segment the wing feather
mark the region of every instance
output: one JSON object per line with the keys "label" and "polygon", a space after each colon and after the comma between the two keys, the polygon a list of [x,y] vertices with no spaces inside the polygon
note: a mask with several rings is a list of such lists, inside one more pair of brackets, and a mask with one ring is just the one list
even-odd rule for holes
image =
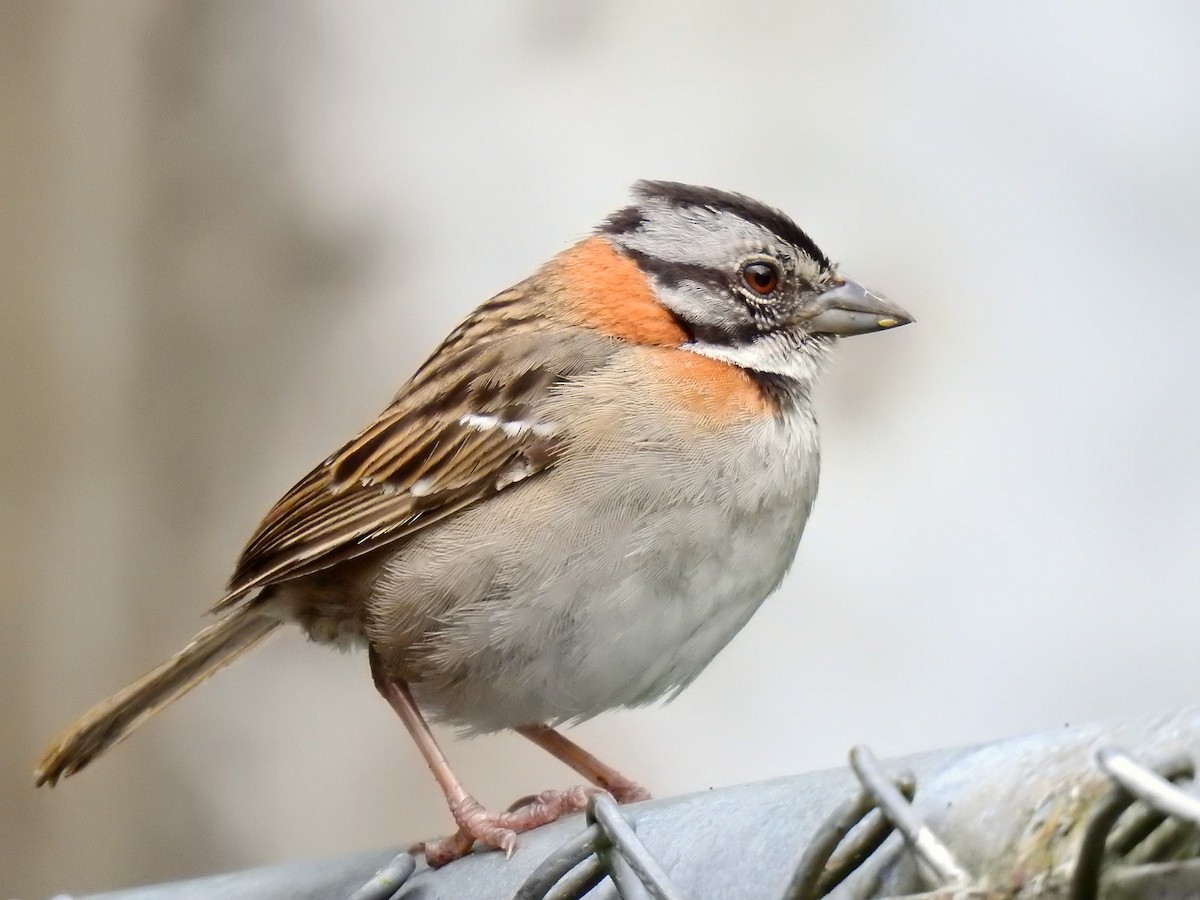
{"label": "wing feather", "polygon": [[[503,334],[492,334],[477,319],[499,315],[485,305],[443,344],[387,409],[362,432],[302,478],[268,513],[244,550],[217,611],[235,604],[255,589],[307,575],[393,543],[552,466],[568,436],[539,414],[559,384],[603,364],[612,348],[585,332],[556,342],[548,354],[537,316],[524,315],[519,324],[492,322]],[[468,330],[489,344],[489,353],[483,355],[455,337]],[[489,365],[484,368],[469,364],[485,358]]]}

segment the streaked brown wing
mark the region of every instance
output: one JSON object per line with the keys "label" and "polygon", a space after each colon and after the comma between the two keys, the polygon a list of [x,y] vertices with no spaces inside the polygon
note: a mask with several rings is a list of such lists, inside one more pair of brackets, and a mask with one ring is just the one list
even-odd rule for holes
{"label": "streaked brown wing", "polygon": [[309,473],[271,509],[243,551],[225,596],[213,610],[228,608],[253,589],[310,574],[391,543],[550,467],[566,437],[538,416],[538,410],[557,384],[601,363],[611,351],[585,334],[556,340],[548,352],[539,317],[526,315],[516,321],[497,312],[499,296],[458,327],[373,424]]}
{"label": "streaked brown wing", "polygon": [[528,434],[512,437],[498,428],[483,431],[452,421],[416,434],[385,434],[392,444],[387,454],[358,468],[353,481],[340,477],[346,460],[361,452],[361,442],[372,434],[369,430],[309,474],[272,509],[244,551],[229,587],[232,601],[250,589],[314,572],[367,552],[412,533],[551,465],[555,448],[553,436]]}

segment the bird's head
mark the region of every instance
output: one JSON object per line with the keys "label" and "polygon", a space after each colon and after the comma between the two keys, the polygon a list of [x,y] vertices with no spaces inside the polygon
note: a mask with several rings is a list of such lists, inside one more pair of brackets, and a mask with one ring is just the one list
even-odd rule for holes
{"label": "bird's head", "polygon": [[819,248],[786,214],[745,196],[710,188],[663,181],[638,181],[632,189],[632,203],[611,214],[595,231],[641,270],[656,299],[685,336],[684,348],[756,372],[810,381],[827,349],[836,339],[900,326],[914,321],[906,311],[840,273]]}

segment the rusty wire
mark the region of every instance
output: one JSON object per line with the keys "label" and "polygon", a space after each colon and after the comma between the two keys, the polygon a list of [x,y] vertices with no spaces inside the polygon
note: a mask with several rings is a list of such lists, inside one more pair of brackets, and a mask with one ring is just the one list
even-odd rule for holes
{"label": "rusty wire", "polygon": [[[1194,765],[1189,757],[1174,757],[1161,763],[1152,769],[1139,764],[1127,755],[1111,748],[1105,748],[1096,755],[1101,769],[1116,786],[1100,801],[1093,813],[1080,844],[1070,885],[1069,900],[1094,900],[1098,896],[1104,861],[1107,854],[1125,855],[1144,840],[1170,816],[1183,815],[1195,822],[1196,800],[1181,791],[1171,782],[1195,777]],[[1140,799],[1152,808],[1152,813],[1137,820],[1127,829],[1114,833],[1114,827],[1123,813]]]}
{"label": "rusty wire", "polygon": [[1176,769],[1180,773],[1168,780],[1150,769],[1141,766],[1126,754],[1114,748],[1106,748],[1098,753],[1097,760],[1101,768],[1125,790],[1162,814],[1200,825],[1200,799],[1186,793],[1171,781],[1178,779],[1194,777],[1194,768],[1190,759],[1181,760]]}

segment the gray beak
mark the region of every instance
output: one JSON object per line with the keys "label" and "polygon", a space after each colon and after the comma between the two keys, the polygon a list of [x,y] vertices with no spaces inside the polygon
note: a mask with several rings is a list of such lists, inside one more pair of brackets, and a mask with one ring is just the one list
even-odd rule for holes
{"label": "gray beak", "polygon": [[819,295],[801,314],[806,319],[809,330],[813,332],[843,336],[852,336],[901,326],[913,322],[913,317],[901,308],[854,281],[847,281]]}

